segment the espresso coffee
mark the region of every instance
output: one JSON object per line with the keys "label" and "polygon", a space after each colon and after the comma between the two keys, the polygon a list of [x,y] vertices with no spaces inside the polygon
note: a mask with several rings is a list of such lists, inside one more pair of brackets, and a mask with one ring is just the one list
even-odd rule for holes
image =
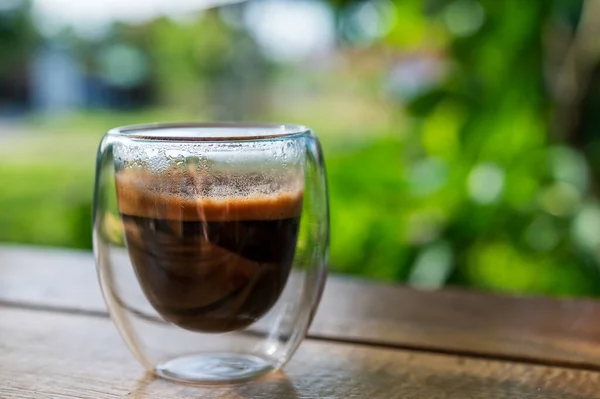
{"label": "espresso coffee", "polygon": [[[213,179],[191,180],[180,174],[151,175],[132,172],[120,172],[117,177],[118,201],[125,232],[126,245],[141,288],[154,309],[167,321],[189,330],[212,333],[233,331],[247,327],[269,311],[281,295],[289,275],[296,246],[302,202],[302,191],[281,191],[270,194],[260,191],[243,196],[207,195],[212,191],[207,188],[223,183]],[[212,192],[221,192],[213,187]]]}

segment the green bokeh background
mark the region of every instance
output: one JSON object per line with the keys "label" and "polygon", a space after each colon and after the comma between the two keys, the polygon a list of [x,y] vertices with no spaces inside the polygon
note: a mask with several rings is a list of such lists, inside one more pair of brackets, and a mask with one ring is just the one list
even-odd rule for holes
{"label": "green bokeh background", "polygon": [[[453,0],[397,0],[377,3],[381,21],[392,21],[385,33],[373,38],[354,30],[351,15],[366,2],[327,1],[337,21],[337,44],[329,66],[309,68],[302,63],[279,63],[264,57],[247,33],[224,23],[220,9],[211,10],[184,24],[164,17],[135,26],[115,24],[104,39],[90,42],[67,29],[49,38],[36,33],[27,1],[0,26],[0,74],[7,74],[39,47],[51,41],[69,44],[92,72],[103,68],[95,56],[104,48],[125,44],[143,52],[148,64],[153,99],[148,105],[126,109],[81,109],[61,116],[26,112],[0,130],[0,242],[91,249],[91,199],[96,147],[103,133],[113,126],[154,121],[233,119],[284,121],[312,126],[323,141],[330,187],[332,233],[330,267],[333,271],[433,288],[451,284],[492,291],[567,296],[595,296],[600,294],[600,206],[597,199],[597,184],[600,171],[600,73],[598,49],[584,46],[576,59],[578,67],[569,69],[569,60],[583,23],[596,18],[585,2],[576,0]],[[241,79],[235,71],[240,64],[253,70],[252,79]],[[569,94],[569,73],[581,80],[574,95]],[[411,64],[415,71],[408,82],[398,79]],[[229,98],[222,93],[243,84],[244,90]]]}

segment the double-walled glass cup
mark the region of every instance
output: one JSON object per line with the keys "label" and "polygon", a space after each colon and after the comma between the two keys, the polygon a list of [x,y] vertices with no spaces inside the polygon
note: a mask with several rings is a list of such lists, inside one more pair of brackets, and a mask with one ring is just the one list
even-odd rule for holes
{"label": "double-walled glass cup", "polygon": [[317,138],[309,128],[292,125],[249,124],[157,124],[113,129],[102,140],[98,154],[94,204],[94,248],[101,287],[112,318],[124,340],[137,359],[148,369],[165,378],[186,382],[207,383],[233,382],[253,379],[280,368],[289,360],[305,335],[318,304],[325,282],[329,232],[327,187],[322,156]]}

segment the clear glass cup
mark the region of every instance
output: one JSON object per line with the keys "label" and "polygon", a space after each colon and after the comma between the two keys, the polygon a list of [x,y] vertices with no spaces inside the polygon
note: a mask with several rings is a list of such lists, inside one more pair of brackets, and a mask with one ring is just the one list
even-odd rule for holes
{"label": "clear glass cup", "polygon": [[196,383],[223,383],[249,380],[281,368],[291,357],[305,335],[317,307],[325,283],[329,233],[327,186],[322,155],[318,140],[311,130],[303,126],[266,124],[222,124],[161,124],[124,127],[111,130],[103,138],[98,153],[94,200],[94,248],[100,283],[111,316],[126,344],[144,367],[167,379]]}

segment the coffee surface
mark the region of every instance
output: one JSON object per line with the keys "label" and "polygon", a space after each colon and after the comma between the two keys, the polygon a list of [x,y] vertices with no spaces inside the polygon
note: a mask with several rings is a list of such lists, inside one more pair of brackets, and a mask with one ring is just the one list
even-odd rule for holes
{"label": "coffee surface", "polygon": [[[262,192],[257,193],[211,196],[199,194],[201,188],[191,189],[188,177],[180,175],[152,175],[144,173],[118,172],[117,177],[117,189],[119,208],[124,226],[126,245],[142,290],[153,307],[166,320],[185,329],[202,332],[227,332],[244,328],[256,321],[272,307],[281,295],[289,275],[296,246],[302,202],[302,191],[281,191],[270,194]],[[217,192],[227,192],[226,188]]]}

